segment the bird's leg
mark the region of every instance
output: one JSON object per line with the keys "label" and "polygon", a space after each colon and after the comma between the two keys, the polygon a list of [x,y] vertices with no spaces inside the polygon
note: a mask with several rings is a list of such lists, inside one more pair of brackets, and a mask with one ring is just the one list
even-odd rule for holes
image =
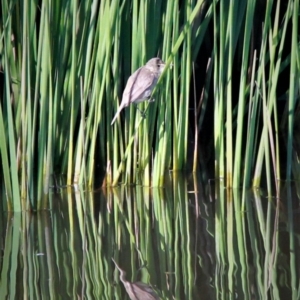
{"label": "bird's leg", "polygon": [[156,100],[153,98],[149,98],[148,102],[154,102]]}
{"label": "bird's leg", "polygon": [[142,118],[145,118],[146,117],[146,113],[138,108],[137,104],[135,104],[136,109],[141,113]]}

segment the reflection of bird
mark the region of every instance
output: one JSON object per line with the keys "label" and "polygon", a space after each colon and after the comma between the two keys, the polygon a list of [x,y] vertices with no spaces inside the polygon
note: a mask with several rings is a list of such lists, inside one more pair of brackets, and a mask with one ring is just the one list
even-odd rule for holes
{"label": "reflection of bird", "polygon": [[141,67],[132,74],[129,78],[126,85],[125,89],[123,93],[122,101],[111,123],[111,125],[113,124],[123,108],[127,106],[132,103],[136,104],[146,100],[150,98],[152,91],[156,85],[157,81],[165,66],[165,63],[159,58],[152,58],[147,62],[145,66]]}
{"label": "reflection of bird", "polygon": [[112,257],[113,262],[116,266],[120,272],[120,279],[122,282],[131,300],[158,300],[160,299],[154,291],[150,286],[144,283],[140,282],[136,282],[132,283],[126,280],[126,272],[121,269]]}

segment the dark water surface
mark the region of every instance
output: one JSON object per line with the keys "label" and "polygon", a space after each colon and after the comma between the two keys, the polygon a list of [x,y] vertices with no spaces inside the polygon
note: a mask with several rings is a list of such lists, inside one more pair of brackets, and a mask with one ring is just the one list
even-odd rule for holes
{"label": "dark water surface", "polygon": [[299,278],[300,262],[299,185],[286,185],[276,192],[280,197],[267,197],[262,190],[255,191],[227,190],[220,184],[202,186],[197,180],[176,179],[165,189],[136,187],[101,190],[95,192],[78,191],[63,189],[50,195],[51,209],[47,211],[15,213],[1,212],[0,240],[1,252],[0,262],[1,274],[0,299],[131,299],[237,299],[300,299],[300,284]]}

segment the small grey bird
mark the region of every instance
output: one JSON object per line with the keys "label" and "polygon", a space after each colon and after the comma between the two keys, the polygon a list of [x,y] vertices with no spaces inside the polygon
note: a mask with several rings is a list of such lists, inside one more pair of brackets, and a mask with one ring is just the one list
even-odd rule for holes
{"label": "small grey bird", "polygon": [[146,100],[149,100],[152,92],[157,82],[159,77],[164,70],[165,64],[160,58],[156,57],[151,59],[147,62],[145,66],[141,67],[132,74],[129,78],[126,85],[125,89],[123,93],[122,101],[111,123],[112,126],[113,124],[123,108],[126,107],[132,103],[136,104]]}
{"label": "small grey bird", "polygon": [[142,282],[130,282],[126,280],[126,272],[122,269],[118,265],[112,257],[112,259],[115,265],[120,272],[120,279],[124,286],[131,300],[160,300],[160,298],[151,286]]}

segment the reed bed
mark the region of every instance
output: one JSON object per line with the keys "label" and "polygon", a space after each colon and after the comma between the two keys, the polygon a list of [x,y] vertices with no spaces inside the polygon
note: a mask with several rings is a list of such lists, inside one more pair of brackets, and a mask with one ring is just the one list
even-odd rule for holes
{"label": "reed bed", "polygon": [[[212,137],[214,146],[207,151],[214,153],[215,177],[225,179],[226,187],[239,187],[260,186],[262,178],[266,178],[266,183],[269,193],[283,175],[287,180],[293,179],[294,135],[295,114],[299,109],[299,1],[268,1],[265,5],[256,0],[232,4],[227,1],[151,1],[123,0],[99,1],[15,1],[3,0],[1,4],[0,37],[1,68],[0,129],[1,176],[3,208],[9,210],[40,209],[48,207],[49,187],[54,186],[61,173],[66,179],[66,184],[94,188],[95,176],[100,174],[104,177],[103,184],[109,186],[139,184],[146,186],[164,186],[167,170],[197,170],[199,166],[199,149],[205,144],[200,135],[205,130]],[[109,124],[120,103],[124,86],[129,75],[149,59],[158,55],[168,64],[152,96],[157,101],[138,105],[147,114],[144,120],[132,105],[125,109],[114,125]],[[206,120],[213,118],[213,128],[204,128]],[[284,151],[281,146],[280,131],[286,137]]]}

